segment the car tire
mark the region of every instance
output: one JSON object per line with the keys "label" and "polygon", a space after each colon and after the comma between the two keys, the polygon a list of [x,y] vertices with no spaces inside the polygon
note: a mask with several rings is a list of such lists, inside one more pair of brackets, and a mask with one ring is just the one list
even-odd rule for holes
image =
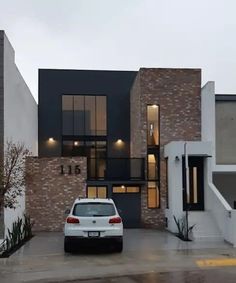
{"label": "car tire", "polygon": [[123,239],[121,239],[117,241],[115,247],[115,251],[119,253],[121,253],[123,250]]}
{"label": "car tire", "polygon": [[69,237],[65,237],[64,240],[64,251],[67,253],[71,253],[72,252],[72,248],[71,241],[67,238]]}

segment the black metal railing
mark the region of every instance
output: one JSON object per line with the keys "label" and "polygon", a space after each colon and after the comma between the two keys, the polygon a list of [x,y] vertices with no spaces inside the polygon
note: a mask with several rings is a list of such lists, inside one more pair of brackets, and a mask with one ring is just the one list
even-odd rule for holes
{"label": "black metal railing", "polygon": [[144,180],[145,178],[144,162],[144,158],[111,158],[103,159],[87,158],[87,166],[88,180],[118,180],[122,181],[135,180]]}

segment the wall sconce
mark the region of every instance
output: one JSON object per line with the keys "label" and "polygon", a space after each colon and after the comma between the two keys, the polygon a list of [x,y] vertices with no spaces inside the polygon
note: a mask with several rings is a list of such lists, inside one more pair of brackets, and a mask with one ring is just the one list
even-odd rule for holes
{"label": "wall sconce", "polygon": [[74,146],[78,146],[79,144],[79,142],[78,141],[74,141]]}
{"label": "wall sconce", "polygon": [[54,138],[52,137],[51,137],[47,140],[51,143],[55,142]]}
{"label": "wall sconce", "polygon": [[116,144],[121,145],[123,143],[122,139],[118,139],[116,142]]}
{"label": "wall sconce", "polygon": [[181,161],[180,160],[179,156],[175,156],[175,161],[177,162]]}

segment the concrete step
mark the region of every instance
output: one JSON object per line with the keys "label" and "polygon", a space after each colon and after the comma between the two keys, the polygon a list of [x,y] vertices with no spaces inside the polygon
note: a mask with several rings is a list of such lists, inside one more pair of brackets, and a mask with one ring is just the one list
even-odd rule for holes
{"label": "concrete step", "polygon": [[189,226],[196,224],[195,225],[193,229],[192,234],[193,239],[198,240],[210,240],[219,241],[223,240],[223,238],[222,234],[219,229],[217,224],[209,211],[193,211],[189,212]]}

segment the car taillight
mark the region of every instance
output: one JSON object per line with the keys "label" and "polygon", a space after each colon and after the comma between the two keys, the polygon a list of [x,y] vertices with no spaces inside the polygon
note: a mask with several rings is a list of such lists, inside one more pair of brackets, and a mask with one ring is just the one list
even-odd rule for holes
{"label": "car taillight", "polygon": [[66,222],[69,223],[73,224],[74,223],[80,223],[79,219],[77,218],[71,217],[67,217]]}
{"label": "car taillight", "polygon": [[110,224],[117,224],[122,222],[122,219],[119,217],[113,217],[115,218],[111,218],[109,221]]}

